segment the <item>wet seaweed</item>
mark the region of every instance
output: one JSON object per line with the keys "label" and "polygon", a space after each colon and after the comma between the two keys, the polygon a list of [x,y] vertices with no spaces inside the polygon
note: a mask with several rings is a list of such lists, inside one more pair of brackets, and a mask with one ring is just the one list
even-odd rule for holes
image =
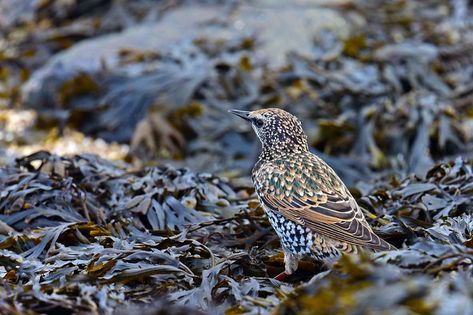
{"label": "wet seaweed", "polygon": [[[459,288],[452,292],[460,299],[468,299],[468,291],[462,287],[463,277],[448,278],[442,274],[453,271],[471,273],[473,225],[471,210],[473,163],[463,160],[436,165],[422,178],[413,176],[375,186],[358,201],[366,208],[368,219],[381,235],[403,249],[363,259],[363,263],[355,262],[359,257],[345,257],[332,273],[320,273],[321,267],[304,263],[289,284],[283,285],[269,277],[283,268],[282,256],[278,252],[277,239],[254,197],[252,187],[226,181],[213,176],[170,167],[157,167],[131,173],[121,167],[93,156],[58,157],[44,151],[18,160],[16,164],[6,168],[1,177],[4,194],[0,198],[1,220],[11,228],[1,236],[0,242],[3,280],[6,299],[5,310],[48,312],[55,310],[93,312],[98,308],[105,313],[110,313],[124,303],[148,303],[157,297],[164,297],[177,304],[218,312],[266,312],[285,300],[277,309],[282,313],[310,308],[318,299],[335,313],[346,308],[367,307],[376,310],[379,306],[417,308],[402,295],[412,291],[400,288],[413,280],[417,291],[423,294],[415,297],[431,309],[437,308],[437,292],[441,287],[430,288],[431,277],[440,277],[439,281]],[[387,304],[370,302],[382,284],[385,291],[395,287],[403,293]],[[334,305],[322,302],[335,294],[347,295],[347,300]],[[315,275],[308,285],[297,287],[298,279],[309,279]],[[68,209],[62,200],[70,200]]]}

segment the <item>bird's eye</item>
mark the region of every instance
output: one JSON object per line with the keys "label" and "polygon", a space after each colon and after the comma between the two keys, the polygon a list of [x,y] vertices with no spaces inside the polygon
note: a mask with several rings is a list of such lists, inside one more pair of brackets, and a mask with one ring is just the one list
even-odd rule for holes
{"label": "bird's eye", "polygon": [[256,119],[254,122],[255,126],[259,128],[263,126],[264,125],[264,121],[261,119]]}

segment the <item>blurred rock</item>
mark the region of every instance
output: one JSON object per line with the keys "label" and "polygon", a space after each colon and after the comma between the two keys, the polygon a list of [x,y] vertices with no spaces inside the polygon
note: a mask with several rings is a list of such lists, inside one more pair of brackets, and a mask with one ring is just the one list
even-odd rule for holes
{"label": "blurred rock", "polygon": [[349,31],[349,25],[340,14],[331,9],[321,7],[317,5],[320,1],[309,1],[289,5],[282,1],[270,2],[260,0],[249,4],[242,4],[233,8],[223,5],[186,5],[170,11],[158,22],[131,27],[122,32],[106,35],[83,41],[51,58],[48,63],[36,71],[22,89],[23,97],[30,106],[36,108],[47,105],[32,97],[52,81],[62,82],[79,72],[93,73],[105,68],[114,69],[118,64],[120,51],[125,49],[163,51],[171,50],[177,43],[190,42],[200,38],[229,41],[236,38],[256,35],[258,40],[256,56],[274,67],[282,66],[285,62],[285,57],[288,52],[295,51],[303,55],[311,55],[314,49],[313,39],[316,34],[325,29],[345,34]]}

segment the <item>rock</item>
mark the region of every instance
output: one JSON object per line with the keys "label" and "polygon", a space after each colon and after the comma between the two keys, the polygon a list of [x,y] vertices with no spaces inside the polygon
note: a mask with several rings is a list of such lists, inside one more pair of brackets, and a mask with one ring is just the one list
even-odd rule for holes
{"label": "rock", "polygon": [[[37,70],[23,87],[22,92],[26,105],[34,108],[54,106],[54,95],[35,97],[39,93],[53,94],[54,88],[50,84],[58,85],[57,81],[62,82],[79,72],[94,73],[105,67],[113,70],[117,65],[119,52],[124,49],[168,51],[180,43],[192,41],[199,38],[230,40],[245,36],[256,35],[258,40],[256,56],[273,67],[282,66],[285,62],[285,57],[288,52],[297,50],[300,54],[310,56],[313,49],[313,38],[317,33],[327,29],[338,34],[343,34],[349,31],[349,24],[334,10],[321,7],[321,1],[297,1],[293,4],[287,4],[283,1],[268,1],[260,0],[252,3],[239,5],[231,10],[225,5],[184,5],[168,12],[159,21],[132,27],[122,32],[105,35],[83,41],[55,55],[42,67]],[[48,85],[48,92],[44,92],[44,85]]]}

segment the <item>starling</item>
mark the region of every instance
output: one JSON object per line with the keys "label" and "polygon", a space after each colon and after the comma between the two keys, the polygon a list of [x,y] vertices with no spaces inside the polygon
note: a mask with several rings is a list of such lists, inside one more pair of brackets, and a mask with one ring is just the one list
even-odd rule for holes
{"label": "starling", "polygon": [[375,234],[366,221],[360,208],[347,188],[331,167],[318,157],[309,151],[307,138],[298,119],[284,110],[271,108],[252,111],[231,110],[230,112],[250,122],[254,130],[262,143],[262,151],[257,162],[252,171],[252,179],[259,199],[271,224],[279,237],[284,253],[285,271],[275,278],[281,280],[296,271],[300,257],[309,256],[330,265],[343,253],[356,253],[363,249],[375,251],[391,250],[395,248]]}

